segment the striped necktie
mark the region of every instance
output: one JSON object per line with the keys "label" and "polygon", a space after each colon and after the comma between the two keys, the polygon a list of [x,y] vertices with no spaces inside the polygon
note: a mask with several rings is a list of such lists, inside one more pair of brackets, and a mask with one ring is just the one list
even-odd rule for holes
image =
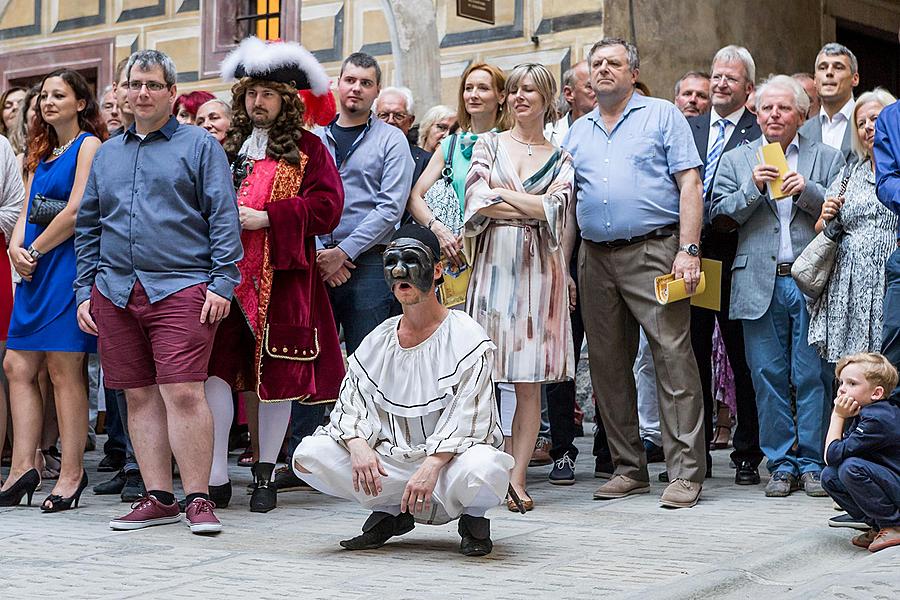
{"label": "striped necktie", "polygon": [[708,152],[703,181],[703,195],[705,200],[709,192],[716,170],[718,162],[721,156],[725,143],[726,126],[730,122],[725,118],[719,120],[716,124],[719,128],[717,136],[712,147]]}

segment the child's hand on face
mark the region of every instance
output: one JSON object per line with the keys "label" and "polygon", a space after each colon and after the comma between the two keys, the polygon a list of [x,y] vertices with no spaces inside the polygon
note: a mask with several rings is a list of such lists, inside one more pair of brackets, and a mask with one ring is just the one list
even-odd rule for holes
{"label": "child's hand on face", "polygon": [[861,407],[859,405],[852,397],[844,394],[839,394],[834,402],[834,412],[836,415],[846,419],[854,417],[858,414]]}

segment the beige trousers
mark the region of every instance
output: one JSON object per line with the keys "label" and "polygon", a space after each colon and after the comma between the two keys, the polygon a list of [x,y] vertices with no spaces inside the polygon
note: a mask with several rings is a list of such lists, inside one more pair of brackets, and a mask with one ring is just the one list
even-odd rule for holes
{"label": "beige trousers", "polygon": [[661,306],[655,299],[654,278],[670,272],[678,247],[678,237],[674,235],[612,249],[587,241],[581,245],[578,261],[582,313],[590,356],[591,378],[616,469],[615,473],[643,481],[648,481],[646,457],[640,436],[635,383],[632,371],[639,343],[639,327],[643,329],[647,337],[656,370],[662,440],[670,480],[679,478],[697,482],[703,482],[706,469],[702,395],[698,370],[691,344],[690,329],[690,306],[687,300]]}

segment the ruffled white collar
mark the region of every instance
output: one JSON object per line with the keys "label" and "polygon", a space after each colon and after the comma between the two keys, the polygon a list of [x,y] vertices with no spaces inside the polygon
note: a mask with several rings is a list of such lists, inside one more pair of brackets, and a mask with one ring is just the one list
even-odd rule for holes
{"label": "ruffled white collar", "polygon": [[357,350],[348,360],[348,368],[358,377],[360,390],[371,396],[376,404],[386,412],[407,418],[418,417],[444,408],[453,399],[453,390],[468,369],[477,363],[485,353],[493,351],[495,346],[480,325],[463,311],[450,311],[447,317],[428,339],[411,348],[401,348],[397,335],[400,316],[388,319],[367,336]]}
{"label": "ruffled white collar", "polygon": [[254,160],[262,160],[266,158],[266,152],[268,141],[268,130],[262,128],[254,127],[252,133],[245,141],[240,149],[239,154],[245,156],[249,159]]}

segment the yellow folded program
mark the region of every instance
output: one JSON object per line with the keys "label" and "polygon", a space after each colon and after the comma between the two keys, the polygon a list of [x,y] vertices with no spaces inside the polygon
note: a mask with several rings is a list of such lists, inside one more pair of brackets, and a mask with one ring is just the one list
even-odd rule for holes
{"label": "yellow folded program", "polygon": [[786,197],[788,195],[782,191],[783,180],[789,169],[785,155],[780,143],[774,142],[760,147],[758,156],[760,163],[778,168],[780,174],[777,179],[767,184],[769,197],[773,199],[778,199]]}
{"label": "yellow folded program", "polygon": [[452,265],[448,259],[442,257],[442,261],[444,265],[443,274],[443,282],[437,289],[439,301],[446,307],[452,307],[465,303],[471,272],[471,267],[467,265],[457,268]]}
{"label": "yellow folded program", "polygon": [[683,278],[675,279],[674,274],[668,274],[656,277],[655,282],[655,288],[657,301],[661,304],[666,304],[676,302],[684,299],[697,293],[702,293],[706,287],[706,281],[705,274],[701,270],[700,281],[694,293],[689,295],[686,290],[685,282]]}
{"label": "yellow folded program", "polygon": [[681,300],[690,297],[691,305],[718,311],[721,304],[721,281],[722,265],[721,261],[709,259],[702,259],[700,281],[694,293],[689,296],[686,290],[684,279],[675,279],[673,273],[655,277],[655,295],[658,302],[663,305]]}

